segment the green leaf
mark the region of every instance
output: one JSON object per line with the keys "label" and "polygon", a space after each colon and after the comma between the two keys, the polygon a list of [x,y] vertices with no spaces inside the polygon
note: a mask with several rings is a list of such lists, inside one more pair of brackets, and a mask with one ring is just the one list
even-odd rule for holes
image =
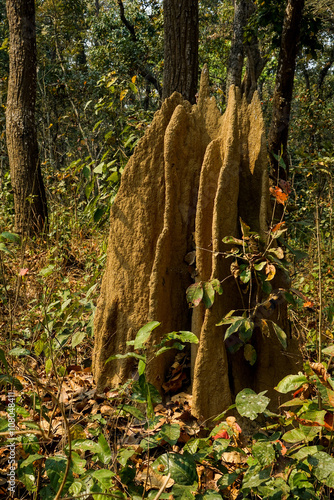
{"label": "green leaf", "polygon": [[73,335],[71,344],[73,349],[75,347],[80,344],[85,337],[86,336],[86,332],[78,331],[80,332],[77,332]]}
{"label": "green leaf", "polygon": [[[285,433],[282,437],[283,440],[289,443],[295,443],[303,441],[309,441],[308,437],[305,433],[301,428],[297,428],[299,429],[293,429]],[[311,427],[309,427],[309,429],[314,429]],[[311,440],[312,440],[314,436],[312,436]]]}
{"label": "green leaf", "polygon": [[189,306],[194,307],[198,306],[202,299],[204,293],[202,281],[198,283],[195,283],[189,286],[186,291],[186,298],[189,305]]}
{"label": "green leaf", "polygon": [[213,287],[211,283],[209,282],[204,282],[203,285],[203,301],[206,308],[209,308],[213,305],[215,296],[215,292]]}
{"label": "green leaf", "polygon": [[79,454],[73,451],[71,454],[71,465],[73,472],[80,475],[84,473],[85,471],[86,461],[85,459],[80,457]]}
{"label": "green leaf", "polygon": [[178,424],[164,424],[161,428],[158,435],[162,439],[168,443],[172,446],[176,444],[180,435],[180,425]]}
{"label": "green leaf", "polygon": [[[92,472],[90,472],[90,477],[91,476],[97,480],[102,486],[102,487],[107,489],[111,487],[112,485],[112,480],[115,475],[116,474],[112,471],[108,469],[100,469]],[[93,495],[94,500],[99,495]]]}
{"label": "green leaf", "polygon": [[106,207],[102,208],[100,207],[95,210],[93,217],[94,222],[96,223],[102,218],[106,211]]}
{"label": "green leaf", "polygon": [[273,255],[279,259],[283,259],[284,257],[284,252],[282,248],[280,247],[276,247],[278,248],[272,248],[268,250],[268,253],[272,255]]}
{"label": "green leaf", "polygon": [[267,265],[267,261],[261,261],[260,263],[256,264],[254,264],[254,268],[256,271],[260,271],[264,269],[263,268]]}
{"label": "green leaf", "polygon": [[[244,320],[243,316],[232,316],[228,314],[224,316],[224,317],[220,322],[215,325],[217,326],[221,326],[227,324],[232,324],[236,322],[238,320]],[[231,311],[232,315],[234,311]]]}
{"label": "green leaf", "polygon": [[331,345],[327,347],[323,349],[322,348],[322,353],[326,355],[333,356],[334,356],[334,345]]}
{"label": "green leaf", "polygon": [[102,174],[103,172],[104,162],[101,162],[100,164],[96,166],[93,170],[94,173],[98,174]]}
{"label": "green leaf", "polygon": [[302,462],[304,459],[310,455],[314,455],[315,454],[323,449],[323,447],[319,445],[315,446],[304,446],[296,452],[291,455],[292,457],[298,461]]}
{"label": "green leaf", "polygon": [[52,274],[55,268],[55,265],[50,265],[40,270],[39,275],[46,277]]}
{"label": "green leaf", "polygon": [[8,249],[5,245],[4,243],[0,242],[0,251],[1,251],[10,255],[13,257],[14,256],[13,252]]}
{"label": "green leaf", "polygon": [[45,365],[45,370],[46,374],[49,374],[51,372],[52,368],[52,361],[50,358],[46,360]]}
{"label": "green leaf", "polygon": [[124,467],[126,464],[129,458],[130,458],[136,453],[135,449],[131,448],[122,448],[118,451],[117,456],[118,462]]}
{"label": "green leaf", "polygon": [[232,485],[235,481],[240,475],[241,474],[237,472],[233,472],[229,474],[225,474],[218,480],[217,485],[220,489],[225,489]]}
{"label": "green leaf", "polygon": [[196,464],[193,458],[189,455],[182,455],[169,453],[165,453],[158,458],[153,464],[153,469],[156,470],[159,465],[164,465],[164,475],[170,473],[172,478],[179,485],[191,485],[196,481],[197,477]]}
{"label": "green leaf", "polygon": [[0,234],[0,238],[2,238],[10,241],[17,244],[20,244],[21,240],[19,235],[15,233],[11,233],[6,231]]}
{"label": "green leaf", "polygon": [[296,375],[289,375],[282,379],[279,383],[275,388],[278,392],[283,393],[287,393],[291,391],[295,391],[304,384],[308,382],[308,380],[304,375],[300,374]]}
{"label": "green leaf", "polygon": [[141,421],[145,419],[145,417],[143,413],[137,408],[133,406],[127,405],[121,405],[117,408],[126,414],[129,414]]}
{"label": "green leaf", "polygon": [[218,279],[213,279],[211,280],[210,281],[211,285],[212,285],[214,290],[220,295],[222,295],[223,291],[223,289],[221,283]]}
{"label": "green leaf", "polygon": [[334,458],[322,451],[308,457],[308,462],[314,467],[313,472],[316,478],[321,482],[327,485],[332,488],[334,487]]}
{"label": "green leaf", "polygon": [[120,359],[135,358],[141,360],[145,362],[146,361],[146,357],[133,352],[128,352],[130,353],[123,354],[119,354],[113,355],[108,358],[105,363],[109,362],[116,359]]}
{"label": "green leaf", "polygon": [[249,282],[251,278],[251,269],[248,267],[242,271],[239,276],[240,280],[245,284]]}
{"label": "green leaf", "polygon": [[7,374],[9,373],[8,370],[8,365],[5,355],[4,351],[1,348],[0,350],[0,360],[3,364],[5,368],[5,370]]}
{"label": "green leaf", "polygon": [[44,455],[35,454],[28,456],[28,458],[27,458],[21,462],[20,463],[20,468],[23,468],[28,466],[37,460],[45,458],[44,457]]}
{"label": "green leaf", "polygon": [[244,416],[253,420],[261,413],[266,409],[270,401],[268,397],[264,396],[265,391],[261,393],[257,394],[251,389],[246,388],[237,394],[235,402],[237,410],[241,416]]}
{"label": "green leaf", "polygon": [[271,470],[268,468],[264,469],[259,472],[256,473],[253,469],[254,468],[249,468],[244,477],[241,490],[242,491],[258,487],[258,486],[269,479]]}
{"label": "green leaf", "polygon": [[275,458],[275,450],[273,444],[270,442],[265,442],[261,441],[263,442],[258,442],[253,445],[252,449],[253,455],[263,467],[265,467],[269,466],[274,462]]}
{"label": "green leaf", "polygon": [[134,341],[134,348],[135,350],[139,349],[143,349],[145,343],[149,338],[153,330],[158,327],[160,323],[156,321],[151,321],[142,327],[138,332]]}
{"label": "green leaf", "polygon": [[257,354],[255,348],[250,344],[246,344],[244,347],[244,356],[245,360],[249,362],[252,367],[255,363],[257,358]]}
{"label": "green leaf", "polygon": [[286,334],[276,323],[272,322],[273,327],[278,339],[285,350],[287,347],[287,338]]}
{"label": "green leaf", "polygon": [[225,335],[224,340],[226,340],[234,333],[238,331],[241,325],[245,322],[245,318],[244,318],[236,320],[234,323],[231,324],[231,325],[226,331]]}
{"label": "green leaf", "polygon": [[9,355],[14,356],[26,356],[31,354],[31,352],[27,349],[19,347],[18,347],[9,351]]}
{"label": "green leaf", "polygon": [[182,341],[180,342],[185,342],[197,344],[199,343],[199,340],[195,334],[191,332],[187,331],[180,331],[178,336],[178,340]]}
{"label": "green leaf", "polygon": [[243,240],[238,239],[232,236],[227,236],[222,239],[223,243],[228,244],[232,244],[241,245],[241,247],[244,243]]}

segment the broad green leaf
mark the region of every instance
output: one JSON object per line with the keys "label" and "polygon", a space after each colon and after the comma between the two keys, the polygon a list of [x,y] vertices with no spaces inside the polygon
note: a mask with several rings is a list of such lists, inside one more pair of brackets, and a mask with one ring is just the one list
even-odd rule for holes
{"label": "broad green leaf", "polygon": [[52,274],[55,268],[55,265],[50,265],[40,270],[39,275],[46,277]]}
{"label": "broad green leaf", "polygon": [[97,453],[100,461],[105,464],[107,464],[111,461],[112,457],[112,455],[109,444],[103,434],[100,434],[98,440],[98,449]]}
{"label": "broad green leaf", "polygon": [[254,327],[254,323],[247,318],[241,326],[239,330],[239,338],[245,343],[249,341],[251,339],[253,332]]}
{"label": "broad green leaf", "polygon": [[255,348],[250,344],[246,344],[244,347],[244,357],[250,364],[252,367],[255,363],[257,358],[257,354]]}
{"label": "broad green leaf", "polygon": [[141,421],[145,419],[145,417],[143,413],[137,408],[133,406],[127,405],[121,405],[117,408],[126,414],[129,414]]}
{"label": "broad green leaf", "polygon": [[282,437],[283,440],[289,443],[295,443],[303,441],[308,441],[308,437],[302,429],[298,428],[299,429],[293,429],[285,433]]}
{"label": "broad green leaf", "polygon": [[293,457],[293,458],[301,462],[307,457],[310,455],[314,455],[315,454],[319,451],[323,450],[323,447],[319,445],[315,446],[304,446],[301,448],[296,452],[290,455]]}
{"label": "broad green leaf", "polygon": [[334,487],[334,458],[328,454],[322,451],[308,457],[308,462],[312,465],[314,474],[317,479],[321,482],[327,485],[332,488]]}
{"label": "broad green leaf", "polygon": [[162,455],[154,462],[152,467],[156,470],[159,465],[164,465],[164,475],[170,473],[172,478],[179,485],[191,485],[196,481],[197,477],[196,464],[193,458],[189,455],[183,455],[168,453]]}
{"label": "broad green leaf", "polygon": [[42,459],[46,456],[43,455],[35,454],[28,456],[28,458],[27,458],[21,462],[20,463],[20,468],[23,468],[28,466],[34,462],[38,460]]}
{"label": "broad green leaf", "polygon": [[291,391],[295,391],[304,384],[308,382],[308,380],[304,375],[300,374],[296,375],[289,375],[282,379],[279,383],[275,388],[278,392],[286,394],[287,393]]}
{"label": "broad green leaf", "polygon": [[243,480],[242,485],[241,491],[248,490],[250,490],[257,487],[270,478],[270,474],[271,472],[270,468],[267,468],[262,470],[258,472],[256,472],[251,468],[249,468],[245,475]]}
{"label": "broad green leaf", "polygon": [[[241,316],[232,316],[227,314],[220,322],[215,325],[217,326],[221,326],[227,324],[232,324],[239,320],[243,320],[245,319]],[[232,315],[233,313],[235,311],[232,311]]]}
{"label": "broad green leaf", "polygon": [[287,347],[287,338],[286,334],[276,323],[272,322],[273,327],[278,339],[285,350]]}
{"label": "broad green leaf", "polygon": [[13,257],[14,256],[13,252],[6,247],[4,243],[0,242],[0,251],[1,251],[10,255]]}
{"label": "broad green leaf", "polygon": [[251,278],[251,269],[248,267],[242,271],[239,276],[240,280],[245,284],[249,282]]}
{"label": "broad green leaf", "polygon": [[180,331],[178,337],[178,339],[182,342],[187,342],[197,344],[199,343],[199,340],[195,334],[191,332],[187,331]]}
{"label": "broad green leaf", "polygon": [[102,174],[103,172],[103,167],[105,166],[104,162],[101,162],[100,164],[96,166],[93,170],[94,173],[98,174]]}
{"label": "broad green leaf", "polygon": [[261,441],[256,443],[255,443],[252,448],[253,456],[258,460],[261,465],[261,466],[266,467],[270,465],[274,462],[275,458],[275,450],[272,443],[270,442]]}
{"label": "broad green leaf", "polygon": [[20,347],[16,347],[18,348],[15,348],[10,351],[9,350],[9,355],[14,356],[26,356],[31,354],[31,352],[27,349]]}
{"label": "broad green leaf", "polygon": [[238,472],[233,472],[229,474],[225,474],[218,480],[217,485],[220,489],[225,489],[232,485],[235,481],[240,475]]}
{"label": "broad green leaf", "polygon": [[235,402],[237,410],[241,416],[244,416],[253,420],[261,413],[266,409],[270,401],[268,397],[264,396],[265,391],[261,393],[257,394],[251,389],[246,388],[237,394]]}
{"label": "broad green leaf", "polygon": [[107,363],[113,360],[118,359],[135,358],[141,360],[146,361],[146,357],[133,352],[128,352],[130,353],[123,354],[119,354],[113,355],[108,358],[105,363]]}
{"label": "broad green leaf", "polygon": [[232,334],[237,332],[242,324],[246,321],[245,320],[244,318],[236,320],[234,323],[233,322],[230,326],[226,331],[224,339],[228,339]]}
{"label": "broad green leaf", "polygon": [[71,344],[73,349],[75,347],[80,344],[85,337],[86,336],[86,332],[78,331],[80,332],[77,332],[73,335]]}
{"label": "broad green leaf", "polygon": [[21,240],[19,235],[15,233],[11,233],[6,231],[0,234],[0,238],[3,238],[15,243],[20,244],[20,242]]}
{"label": "broad green leaf", "polygon": [[134,349],[141,349],[143,348],[145,343],[149,338],[153,330],[158,327],[160,323],[156,321],[151,321],[142,327],[138,332],[135,339],[134,344]]}
{"label": "broad green leaf", "polygon": [[204,282],[203,285],[203,301],[206,308],[209,308],[213,305],[215,296],[215,292],[213,287],[211,283],[209,282]]}
{"label": "broad green leaf", "polygon": [[211,285],[212,285],[214,290],[220,295],[223,293],[223,289],[221,283],[218,279],[212,279],[214,280],[210,280]]}
{"label": "broad green leaf", "polygon": [[171,445],[175,445],[177,443],[178,439],[180,436],[180,428],[179,424],[164,424],[161,428],[159,432],[159,437]]}
{"label": "broad green leaf", "polygon": [[118,462],[123,466],[125,466],[129,458],[131,458],[136,452],[134,448],[122,448],[118,451],[117,456]]}
{"label": "broad green leaf", "polygon": [[231,244],[242,245],[244,244],[243,240],[238,239],[232,236],[227,236],[222,239],[223,243],[227,244]]}
{"label": "broad green leaf", "polygon": [[186,298],[189,305],[189,306],[194,307],[198,306],[202,299],[204,293],[202,281],[198,283],[195,283],[191,285],[187,288],[186,294]]}
{"label": "broad green leaf", "polygon": [[52,371],[53,363],[52,365],[52,360],[49,358],[48,358],[45,363],[45,370],[46,374],[48,374]]}
{"label": "broad green leaf", "polygon": [[100,207],[95,210],[93,217],[94,222],[96,223],[102,218],[106,211],[106,209],[105,207],[103,208]]}
{"label": "broad green leaf", "polygon": [[256,271],[260,271],[264,269],[263,268],[267,265],[267,261],[261,261],[260,263],[256,264],[254,264],[254,268]]}
{"label": "broad green leaf", "polygon": [[331,345],[327,347],[323,349],[322,348],[322,353],[326,355],[333,356],[334,356],[334,345]]}
{"label": "broad green leaf", "polygon": [[81,475],[82,474],[85,472],[86,460],[83,458],[79,456],[79,454],[73,451],[71,454],[71,465],[74,473]]}

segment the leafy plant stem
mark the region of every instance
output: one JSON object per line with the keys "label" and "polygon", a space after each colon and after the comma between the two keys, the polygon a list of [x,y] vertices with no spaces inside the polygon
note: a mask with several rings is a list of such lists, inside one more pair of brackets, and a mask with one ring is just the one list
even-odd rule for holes
{"label": "leafy plant stem", "polygon": [[[316,230],[317,245],[318,261],[318,282],[319,304],[318,329],[318,363],[321,363],[321,342],[322,320],[322,306],[323,308],[322,299],[322,288],[321,257],[321,253],[320,249],[321,239],[319,227],[319,213],[318,198],[316,198]],[[319,409],[322,410],[322,402],[321,397],[319,392],[318,399]]]}

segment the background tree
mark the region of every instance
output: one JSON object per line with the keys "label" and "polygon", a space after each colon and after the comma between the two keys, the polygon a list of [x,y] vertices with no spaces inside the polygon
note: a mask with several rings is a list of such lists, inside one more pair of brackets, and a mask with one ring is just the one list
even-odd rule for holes
{"label": "background tree", "polygon": [[12,186],[14,191],[15,215],[15,224],[17,232],[22,233],[26,232],[35,233],[42,231],[47,223],[47,208],[45,191],[40,168],[35,121],[36,73],[36,42],[35,19],[35,7],[34,0],[7,0],[6,5],[10,39],[9,64],[9,76],[6,121],[6,130],[8,154],[11,173]]}
{"label": "background tree", "polygon": [[[288,159],[287,148],[292,96],[294,80],[296,61],[304,1],[305,0],[288,0],[285,13],[281,41],[281,46],[278,61],[278,65],[273,103],[273,113],[269,133],[268,144],[270,161],[274,177],[284,179],[288,177],[289,160]],[[279,168],[279,158],[281,155],[287,169]]]}
{"label": "background tree", "polygon": [[171,95],[174,91],[178,91],[187,100],[192,104],[196,102],[196,97],[198,81],[198,0],[164,0],[163,6],[164,12],[164,58],[163,99]]}

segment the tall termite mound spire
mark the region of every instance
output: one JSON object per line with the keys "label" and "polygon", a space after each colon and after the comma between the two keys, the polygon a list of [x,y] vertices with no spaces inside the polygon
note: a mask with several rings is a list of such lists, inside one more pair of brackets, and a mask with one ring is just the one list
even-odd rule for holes
{"label": "tall termite mound spire", "polygon": [[[160,389],[174,355],[172,350],[154,359],[154,346],[169,331],[193,330],[200,340],[193,371],[194,414],[209,417],[224,410],[231,402],[235,394],[252,379],[255,390],[273,387],[282,376],[295,370],[295,362],[291,363],[288,357],[278,360],[281,350],[277,339],[255,339],[261,352],[256,367],[251,370],[240,356],[228,355],[223,339],[223,328],[215,326],[229,310],[242,308],[239,291],[234,281],[227,279],[223,282],[224,294],[216,298],[213,308],[189,310],[186,300],[186,289],[193,281],[192,272],[184,257],[196,247],[197,275],[196,280],[225,279],[230,275],[229,262],[220,254],[227,249],[222,240],[226,235],[239,236],[239,216],[255,231],[265,236],[270,218],[269,190],[263,121],[260,104],[256,93],[250,105],[240,97],[239,90],[231,86],[227,110],[222,117],[209,91],[208,70],[203,68],[198,104],[192,106],[177,93],[166,99],[137,147],[124,172],[120,188],[112,208],[107,263],[95,317],[95,346],[93,356],[93,370],[98,389],[119,384],[133,376],[135,369],[131,358],[104,363],[111,356],[129,351],[126,341],[133,340],[138,330],[148,321],[157,320],[161,325],[150,338],[148,374],[149,380]],[[285,306],[281,306],[281,320],[285,318]]]}

